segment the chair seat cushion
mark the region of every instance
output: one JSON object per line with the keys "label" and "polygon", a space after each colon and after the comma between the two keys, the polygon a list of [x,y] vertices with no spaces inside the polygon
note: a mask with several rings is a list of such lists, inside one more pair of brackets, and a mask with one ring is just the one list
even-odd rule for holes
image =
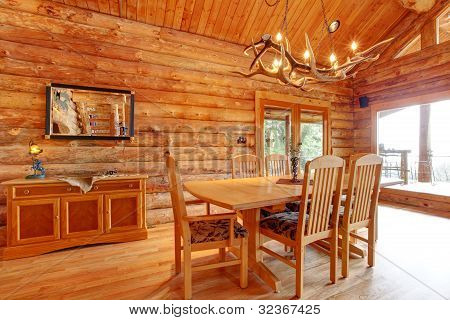
{"label": "chair seat cushion", "polygon": [[[191,231],[191,244],[218,241],[229,240],[229,229],[230,219],[222,219],[220,220],[198,221],[189,222],[189,226]],[[235,221],[234,226],[234,238],[242,238],[247,236],[248,232],[242,225]]]}
{"label": "chair seat cushion", "polygon": [[264,209],[261,209],[260,211],[261,217],[265,218],[273,214],[275,214],[271,212]]}
{"label": "chair seat cushion", "polygon": [[280,212],[282,213],[273,214],[265,218],[260,221],[260,228],[267,229],[275,233],[288,238],[292,240],[295,240],[297,230],[298,220],[298,212]]}
{"label": "chair seat cushion", "polygon": [[294,202],[290,203],[286,203],[284,209],[277,212],[271,212],[267,210],[263,209],[261,209],[261,216],[264,218],[274,214],[286,212],[299,212],[299,202]]}
{"label": "chair seat cushion", "polygon": [[300,203],[299,201],[295,201],[297,202],[286,203],[286,211],[295,212],[299,212],[300,207]]}

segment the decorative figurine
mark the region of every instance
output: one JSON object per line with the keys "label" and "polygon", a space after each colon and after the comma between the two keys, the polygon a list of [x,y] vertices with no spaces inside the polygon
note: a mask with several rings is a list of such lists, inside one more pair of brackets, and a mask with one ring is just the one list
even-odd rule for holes
{"label": "decorative figurine", "polygon": [[120,122],[119,126],[120,125],[119,129],[120,127],[120,136],[127,136],[128,132],[128,127],[126,127],[125,123],[121,122]]}
{"label": "decorative figurine", "polygon": [[34,173],[31,175],[26,176],[26,179],[40,179],[45,178],[46,174],[45,175],[45,170],[42,166],[42,164],[41,160],[38,160],[37,156],[43,152],[43,148],[42,150],[38,145],[34,144],[32,140],[30,140],[29,147],[29,154],[30,154],[32,158],[33,164],[31,168],[33,169]]}

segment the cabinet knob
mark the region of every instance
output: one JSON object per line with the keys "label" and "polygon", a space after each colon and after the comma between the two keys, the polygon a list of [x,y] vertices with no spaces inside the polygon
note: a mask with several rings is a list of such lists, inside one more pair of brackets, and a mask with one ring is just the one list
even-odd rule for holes
{"label": "cabinet knob", "polygon": [[26,189],[22,192],[26,195],[30,194],[30,190]]}
{"label": "cabinet knob", "polygon": [[129,186],[129,188],[133,188],[133,184],[130,183]]}
{"label": "cabinet knob", "polygon": [[98,190],[98,186],[94,186],[94,190]]}
{"label": "cabinet knob", "polygon": [[69,192],[73,190],[72,189],[71,187],[67,187],[67,191]]}

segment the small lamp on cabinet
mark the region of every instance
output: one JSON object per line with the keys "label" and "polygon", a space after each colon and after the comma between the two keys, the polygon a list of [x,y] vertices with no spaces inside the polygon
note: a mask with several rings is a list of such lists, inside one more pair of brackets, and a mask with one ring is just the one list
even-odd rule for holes
{"label": "small lamp on cabinet", "polygon": [[41,160],[37,159],[38,155],[42,153],[44,151],[40,147],[31,140],[30,139],[29,148],[29,152],[27,152],[31,155],[32,159],[32,164],[33,174],[26,176],[26,179],[40,179],[45,178],[46,174],[45,173],[45,169],[43,168]]}

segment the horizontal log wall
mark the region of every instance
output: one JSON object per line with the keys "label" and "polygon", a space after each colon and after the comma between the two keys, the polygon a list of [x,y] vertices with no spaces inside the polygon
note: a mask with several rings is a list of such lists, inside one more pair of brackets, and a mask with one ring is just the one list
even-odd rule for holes
{"label": "horizontal log wall", "polygon": [[[242,54],[242,46],[79,9],[50,1],[34,0],[20,1],[0,0],[0,124],[0,181],[25,176],[30,170],[30,160],[27,154],[27,145],[31,138],[45,150],[41,157],[49,175],[62,174],[95,174],[114,168],[123,173],[147,173],[150,177],[148,183],[148,224],[170,221],[172,216],[163,159],[164,151],[169,150],[178,159],[184,180],[203,179],[222,179],[230,177],[230,158],[237,154],[255,152],[255,129],[254,96],[257,89],[332,101],[332,145],[334,154],[346,157],[353,152],[353,90],[350,83],[320,86],[308,93],[282,86],[273,81],[262,78],[248,79],[235,75],[231,71],[244,71],[251,61]],[[65,140],[44,140],[45,106],[45,84],[51,82],[128,89],[136,91],[136,142]],[[0,198],[0,211],[4,213],[5,195]],[[246,144],[236,144],[239,136],[247,137]],[[203,210],[203,206],[192,206],[193,212]]]}
{"label": "horizontal log wall", "polygon": [[[395,104],[399,107],[413,105],[425,99],[442,100],[450,98],[450,57],[450,40],[442,44],[431,46],[418,52],[371,67],[358,73],[354,83],[355,104],[354,123],[354,144],[355,152],[370,152],[372,139],[371,109]],[[362,96],[368,96],[370,108],[361,109],[358,99]]]}

